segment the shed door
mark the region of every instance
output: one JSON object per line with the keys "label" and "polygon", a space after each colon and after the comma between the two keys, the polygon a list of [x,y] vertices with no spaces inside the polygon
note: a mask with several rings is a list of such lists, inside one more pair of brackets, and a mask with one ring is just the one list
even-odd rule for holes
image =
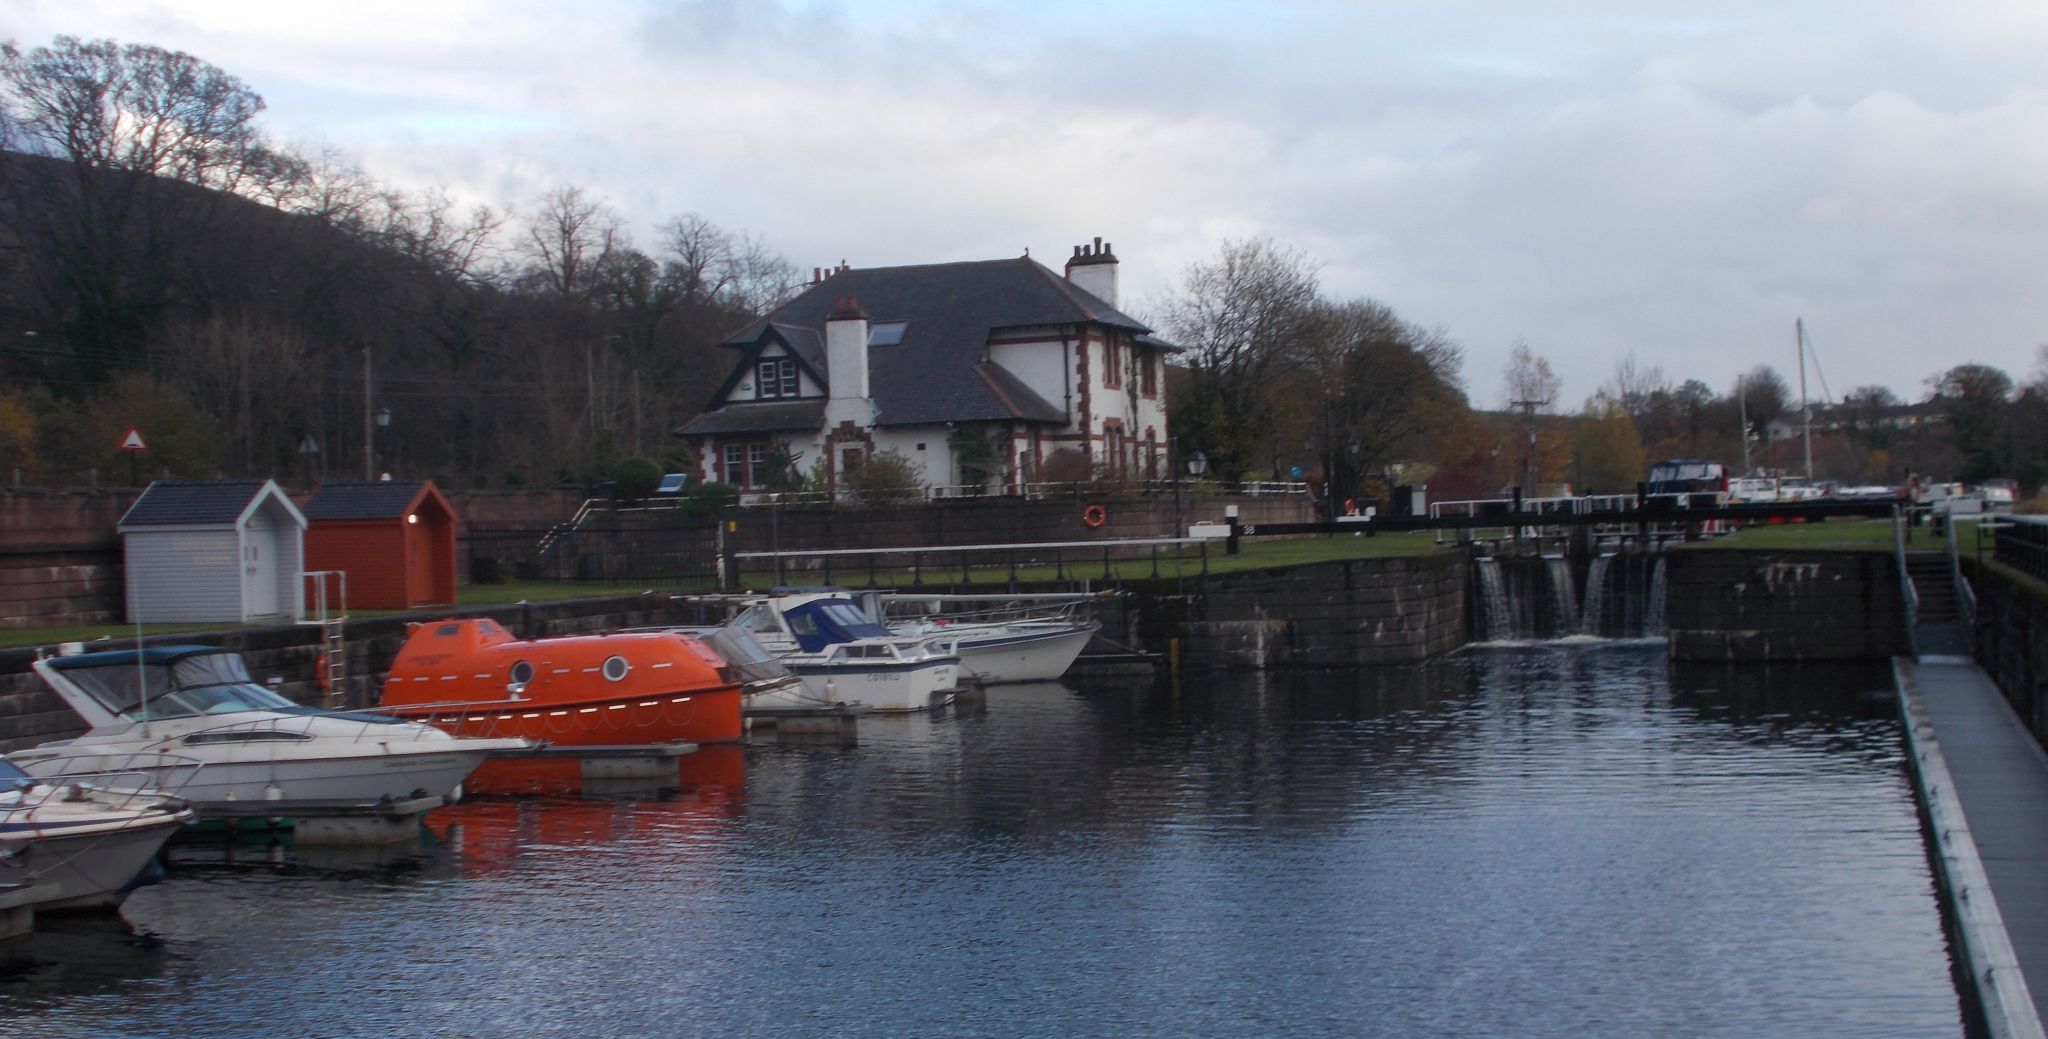
{"label": "shed door", "polygon": [[245,597],[244,617],[270,616],[279,613],[276,583],[272,574],[277,561],[268,558],[268,549],[272,544],[271,531],[252,524],[249,534],[243,541],[243,585]]}

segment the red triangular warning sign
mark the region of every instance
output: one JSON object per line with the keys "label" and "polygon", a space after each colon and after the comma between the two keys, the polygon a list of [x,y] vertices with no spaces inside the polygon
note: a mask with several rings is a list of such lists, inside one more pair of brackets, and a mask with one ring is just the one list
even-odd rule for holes
{"label": "red triangular warning sign", "polygon": [[130,426],[127,430],[122,439],[119,446],[122,451],[139,451],[146,450],[146,445],[140,433],[139,428]]}

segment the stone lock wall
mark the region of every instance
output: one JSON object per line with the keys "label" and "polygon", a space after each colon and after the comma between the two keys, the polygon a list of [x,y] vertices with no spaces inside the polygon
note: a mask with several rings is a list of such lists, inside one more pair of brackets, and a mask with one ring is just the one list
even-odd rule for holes
{"label": "stone lock wall", "polygon": [[1196,592],[1161,603],[1146,642],[1151,650],[1162,650],[1162,636],[1179,638],[1182,667],[1193,671],[1204,667],[1345,666],[1415,663],[1461,646],[1468,640],[1467,607],[1469,564],[1461,552],[1445,552],[1421,556],[1374,558],[1213,575],[1201,582]]}
{"label": "stone lock wall", "polygon": [[1881,659],[1906,651],[1910,644],[1899,574],[1892,554],[1864,551],[1754,551],[1710,548],[1676,550],[1669,555],[1667,613],[1672,659],[1721,661]]}

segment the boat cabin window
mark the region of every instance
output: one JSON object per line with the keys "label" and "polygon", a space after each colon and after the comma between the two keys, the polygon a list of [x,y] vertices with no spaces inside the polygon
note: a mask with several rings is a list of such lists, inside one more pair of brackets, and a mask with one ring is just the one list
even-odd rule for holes
{"label": "boat cabin window", "polygon": [[237,729],[228,731],[195,733],[184,737],[183,742],[188,745],[273,742],[310,742],[314,737],[307,733],[269,729]]}
{"label": "boat cabin window", "polygon": [[435,635],[439,637],[453,636],[459,633],[460,627],[458,624],[447,624],[439,626],[436,630]]}

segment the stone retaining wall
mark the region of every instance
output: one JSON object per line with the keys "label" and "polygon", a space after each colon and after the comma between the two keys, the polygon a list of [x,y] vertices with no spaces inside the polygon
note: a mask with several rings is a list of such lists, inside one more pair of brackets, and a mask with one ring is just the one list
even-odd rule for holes
{"label": "stone retaining wall", "polygon": [[1468,640],[1467,604],[1470,565],[1460,552],[1443,552],[1423,556],[1375,558],[1214,575],[1198,583],[1192,595],[1163,598],[1154,609],[1165,615],[1148,618],[1136,636],[1154,651],[1162,650],[1166,639],[1178,637],[1182,668],[1192,671],[1210,667],[1255,668],[1282,666],[1334,667],[1414,663],[1461,646]]}
{"label": "stone retaining wall", "polygon": [[1669,553],[1667,611],[1672,657],[1677,660],[1722,661],[1883,659],[1906,651],[1910,644],[1897,566],[1891,554],[1866,551],[1754,551],[1710,547],[1678,550]]}

